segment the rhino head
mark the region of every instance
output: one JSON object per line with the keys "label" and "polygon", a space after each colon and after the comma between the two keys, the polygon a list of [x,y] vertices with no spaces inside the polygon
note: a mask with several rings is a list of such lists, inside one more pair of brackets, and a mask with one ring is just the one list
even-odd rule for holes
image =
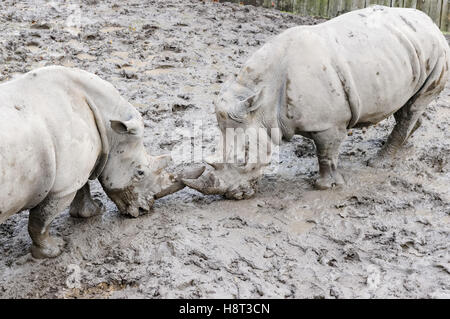
{"label": "rhino head", "polygon": [[151,156],[146,152],[143,141],[144,127],[141,116],[137,112],[133,112],[128,120],[110,120],[106,130],[108,137],[109,150],[106,161],[99,177],[100,182],[106,193],[117,206],[120,212],[135,217],[148,212],[156,199],[178,191],[185,186],[180,178],[196,178],[203,173],[204,167],[181,173],[180,176],[175,176],[165,171],[171,160],[170,156]]}
{"label": "rhino head", "polygon": [[215,111],[218,124],[222,134],[222,141],[220,159],[207,163],[213,168],[208,170],[197,179],[191,179],[183,178],[182,181],[188,186],[206,194],[213,194],[222,195],[231,199],[243,199],[252,197],[255,193],[258,181],[263,167],[269,164],[268,160],[271,153],[271,139],[267,132],[269,128],[264,125],[264,114],[258,110],[261,104],[262,92],[253,90],[235,81],[229,81],[223,88],[215,102]]}

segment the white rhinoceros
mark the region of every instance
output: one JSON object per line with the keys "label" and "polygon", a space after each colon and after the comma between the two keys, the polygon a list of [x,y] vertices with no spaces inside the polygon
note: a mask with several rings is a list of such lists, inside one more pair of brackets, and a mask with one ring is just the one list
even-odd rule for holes
{"label": "white rhinoceros", "polygon": [[[274,38],[257,51],[242,68],[236,79],[225,84],[215,104],[218,123],[224,137],[226,128],[264,128],[270,138],[259,140],[259,148],[264,143],[280,143],[281,138],[288,140],[297,133],[312,139],[316,144],[320,175],[315,184],[318,189],[327,189],[345,182],[337,168],[338,150],[349,128],[374,124],[394,114],[396,124],[385,145],[370,165],[382,165],[420,125],[420,117],[426,107],[444,87],[448,78],[449,46],[439,29],[427,15],[419,10],[375,6],[345,14],[322,24],[313,26],[300,26],[289,29]],[[252,162],[244,161],[241,165],[226,163],[213,165],[216,170],[208,170],[198,179],[182,180],[189,186],[207,194],[222,194],[230,198],[247,198],[253,195],[256,182],[263,166],[261,161]],[[232,139],[224,140],[225,154],[230,153]]]}
{"label": "white rhinoceros", "polygon": [[[60,254],[64,243],[62,239],[49,236],[49,226],[53,219],[71,204],[70,214],[75,217],[89,217],[103,212],[101,204],[93,200],[90,194],[88,179],[99,179],[105,191],[122,212],[137,217],[139,213],[148,211],[155,199],[184,188],[180,178],[163,171],[170,159],[166,156],[152,157],[146,153],[143,143],[144,125],[139,112],[123,98],[111,84],[90,73],[81,70],[54,66],[42,68],[28,73],[15,80],[0,85],[0,175],[0,223],[13,214],[30,208],[28,231],[32,239],[32,255],[37,258],[54,257]],[[200,170],[183,173],[194,178],[202,174]]]}

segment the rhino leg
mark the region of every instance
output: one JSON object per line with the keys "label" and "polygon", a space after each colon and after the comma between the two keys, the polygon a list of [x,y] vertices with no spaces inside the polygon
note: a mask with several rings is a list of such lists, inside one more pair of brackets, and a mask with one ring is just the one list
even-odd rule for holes
{"label": "rhino leg", "polygon": [[315,183],[315,187],[322,190],[329,189],[333,187],[344,185],[344,179],[337,169],[339,150],[340,145],[346,136],[346,129],[332,128],[328,130],[311,134],[316,146],[319,165],[319,177]]}
{"label": "rhino leg", "polygon": [[414,104],[406,105],[396,112],[394,115],[396,123],[384,146],[378,153],[375,158],[369,160],[368,165],[372,167],[384,167],[389,166],[390,161],[405,142],[414,132],[420,126],[421,122],[419,118],[423,112],[427,104],[421,104],[419,108],[415,102]]}
{"label": "rhino leg", "polygon": [[70,204],[76,194],[73,193],[64,197],[60,198],[47,197],[41,204],[30,210],[28,230],[33,242],[31,249],[32,256],[36,258],[50,258],[58,256],[62,251],[64,244],[63,239],[49,236],[49,230],[51,222]]}
{"label": "rhino leg", "polygon": [[444,88],[446,80],[444,65],[447,61],[442,57],[438,62],[431,73],[418,93],[414,96],[400,109],[394,114],[396,122],[393,130],[389,136],[385,144],[374,159],[369,160],[368,165],[374,167],[386,167],[395,154],[421,124],[420,118],[425,109],[434,98],[436,98],[440,91]]}
{"label": "rhino leg", "polygon": [[103,204],[98,200],[94,200],[91,195],[89,182],[87,182],[77,193],[70,207],[69,213],[72,217],[79,218],[88,218],[94,216],[103,214],[104,210],[105,210]]}

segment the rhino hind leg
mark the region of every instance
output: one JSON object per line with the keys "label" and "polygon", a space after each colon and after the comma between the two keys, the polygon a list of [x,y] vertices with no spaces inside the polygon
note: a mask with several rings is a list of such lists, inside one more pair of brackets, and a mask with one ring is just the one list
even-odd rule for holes
{"label": "rhino hind leg", "polygon": [[392,164],[392,160],[397,152],[410,136],[420,127],[421,123],[420,117],[427,105],[426,103],[420,103],[421,99],[416,102],[408,104],[404,106],[394,114],[396,123],[385,144],[375,157],[368,161],[369,166],[377,168],[386,168]]}
{"label": "rhino hind leg", "polygon": [[98,200],[94,200],[91,195],[89,182],[87,182],[77,193],[70,207],[69,213],[72,217],[77,218],[88,218],[93,216],[100,215],[104,213],[105,209],[102,203]]}
{"label": "rhino hind leg", "polygon": [[391,161],[397,152],[406,141],[421,125],[421,116],[429,104],[440,92],[444,87],[446,79],[446,70],[444,58],[441,58],[438,62],[429,76],[419,91],[401,108],[394,114],[396,123],[384,146],[378,153],[375,158],[369,160],[368,165],[372,167],[383,168],[391,165]]}
{"label": "rhino hind leg", "polygon": [[51,258],[60,255],[65,244],[62,238],[53,237],[49,235],[50,223],[70,204],[76,193],[71,194],[61,198],[55,198],[51,196],[47,197],[44,201],[34,208],[30,210],[28,228],[29,233],[32,240],[33,241],[31,249],[32,256],[35,258]]}
{"label": "rhino hind leg", "polygon": [[434,96],[427,95],[423,96],[419,96],[414,102],[410,102],[404,106],[394,114],[394,116],[396,123],[384,146],[378,153],[376,156],[368,161],[368,165],[375,168],[385,168],[391,166],[393,162],[392,161],[396,153],[413,133],[421,126],[422,122],[421,118],[420,118],[428,104],[432,101],[433,97]]}
{"label": "rhino hind leg", "polygon": [[315,188],[323,190],[344,185],[344,180],[337,167],[338,163],[339,148],[346,135],[346,131],[345,128],[338,128],[334,127],[325,131],[310,134],[316,144],[319,167],[319,177],[315,182]]}

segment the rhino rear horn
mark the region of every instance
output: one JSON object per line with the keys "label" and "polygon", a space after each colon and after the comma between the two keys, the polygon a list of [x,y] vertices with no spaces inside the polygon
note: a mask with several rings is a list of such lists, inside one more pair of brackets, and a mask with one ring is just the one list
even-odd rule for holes
{"label": "rhino rear horn", "polygon": [[153,158],[154,167],[153,165],[152,168],[156,173],[156,174],[160,174],[162,171],[164,169],[171,163],[172,159],[170,155],[162,155],[154,157]]}

